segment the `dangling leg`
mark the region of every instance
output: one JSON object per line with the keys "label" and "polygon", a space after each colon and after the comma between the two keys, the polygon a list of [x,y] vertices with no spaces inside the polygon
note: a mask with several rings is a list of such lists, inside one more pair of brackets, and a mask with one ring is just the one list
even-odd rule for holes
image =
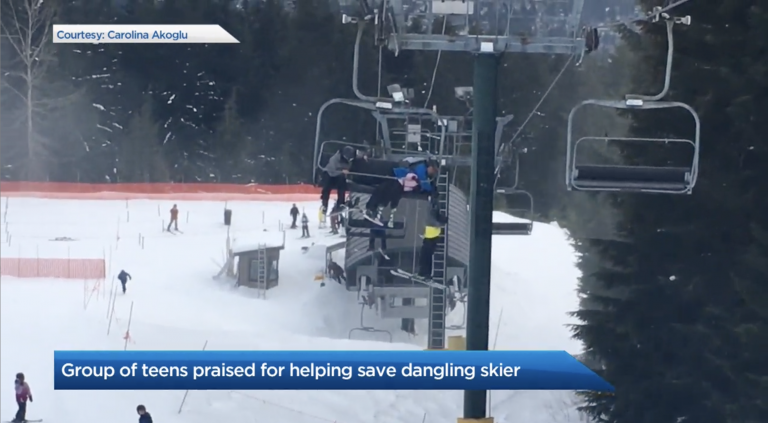
{"label": "dangling leg", "polygon": [[377,186],[366,204],[366,215],[371,218],[378,220],[380,220],[381,214],[381,204],[384,204],[386,200],[388,187],[387,185],[388,181],[385,181]]}
{"label": "dangling leg", "polygon": [[342,174],[336,182],[337,196],[337,205],[341,206],[345,205],[347,186],[346,176]]}
{"label": "dangling leg", "polygon": [[402,197],[404,193],[403,186],[398,182],[395,184],[391,184],[390,188],[388,191],[388,199],[390,210],[390,215],[388,221],[388,225],[390,228],[394,227],[395,217],[396,210]]}
{"label": "dangling leg", "polygon": [[324,171],[322,175],[322,185],[321,198],[323,213],[325,214],[328,208],[328,204],[331,192],[334,186],[334,179],[328,173]]}

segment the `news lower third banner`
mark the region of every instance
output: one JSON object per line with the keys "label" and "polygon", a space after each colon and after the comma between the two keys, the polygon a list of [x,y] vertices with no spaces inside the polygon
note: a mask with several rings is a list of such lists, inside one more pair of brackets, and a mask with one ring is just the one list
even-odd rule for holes
{"label": "news lower third banner", "polygon": [[219,25],[53,25],[53,43],[85,43],[89,44],[112,43],[197,43],[201,44],[218,43],[240,43],[234,37]]}
{"label": "news lower third banner", "polygon": [[613,387],[565,351],[54,351],[54,389],[59,390],[572,390],[613,391]]}

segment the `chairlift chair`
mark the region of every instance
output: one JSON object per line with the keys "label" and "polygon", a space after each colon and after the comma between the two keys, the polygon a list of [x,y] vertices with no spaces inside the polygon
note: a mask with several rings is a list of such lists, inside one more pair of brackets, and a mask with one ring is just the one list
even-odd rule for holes
{"label": "chairlift chair", "polygon": [[[568,118],[566,164],[566,184],[569,190],[637,192],[677,194],[690,194],[697,180],[700,144],[700,118],[693,108],[684,103],[671,101],[661,101],[669,91],[674,48],[672,27],[675,23],[690,25],[690,17],[674,18],[661,13],[662,9],[657,7],[655,21],[664,19],[667,27],[668,47],[664,87],[660,93],[654,96],[632,95],[625,96],[625,100],[585,100],[572,109]],[[692,115],[695,126],[693,139],[610,137],[587,136],[574,141],[573,121],[577,111],[587,105],[623,110],[647,110],[683,108]],[[673,143],[689,144],[692,148],[691,161],[685,167],[656,166],[602,165],[577,163],[578,147],[593,141],[620,141],[621,142],[644,142],[668,144]]]}
{"label": "chairlift chair", "polygon": [[[631,100],[624,101],[606,100],[587,100],[581,103],[572,110],[568,118],[566,183],[569,190],[638,192],[680,194],[690,194],[696,182],[698,171],[700,132],[700,121],[696,112],[690,106],[679,102]],[[683,108],[691,114],[695,123],[694,139],[612,137],[583,137],[573,141],[573,121],[575,113],[584,105],[594,105],[607,108],[645,110],[668,108]],[[609,140],[619,142],[685,143],[692,147],[690,166],[682,167],[580,164],[577,160],[578,148],[591,141],[600,141],[604,142]]]}
{"label": "chairlift chair", "polygon": [[502,195],[509,196],[517,196],[525,198],[529,207],[503,210],[507,212],[523,211],[527,216],[525,222],[492,222],[492,233],[495,235],[529,235],[532,233],[533,223],[532,219],[533,211],[533,198],[531,194],[526,191],[520,190],[513,188],[497,188],[495,192]]}

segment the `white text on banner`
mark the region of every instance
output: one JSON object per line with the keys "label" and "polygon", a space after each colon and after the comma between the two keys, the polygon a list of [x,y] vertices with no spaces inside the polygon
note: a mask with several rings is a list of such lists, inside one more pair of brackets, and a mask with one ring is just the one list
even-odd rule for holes
{"label": "white text on banner", "polygon": [[186,43],[205,44],[212,43],[240,43],[236,39],[219,25],[53,25],[53,43],[81,43],[95,44],[104,43]]}

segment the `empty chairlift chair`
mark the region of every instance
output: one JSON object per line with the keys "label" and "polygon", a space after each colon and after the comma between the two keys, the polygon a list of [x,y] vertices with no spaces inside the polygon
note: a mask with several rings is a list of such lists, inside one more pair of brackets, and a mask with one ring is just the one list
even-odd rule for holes
{"label": "empty chairlift chair", "polygon": [[[566,183],[569,190],[594,191],[615,191],[684,194],[690,194],[696,182],[698,171],[700,128],[699,117],[691,107],[683,103],[662,101],[645,101],[637,99],[629,99],[624,101],[606,100],[588,100],[581,103],[572,110],[568,118]],[[695,126],[693,139],[656,138],[604,137],[583,137],[573,141],[573,119],[576,111],[586,105],[591,105],[616,109],[645,110],[669,108],[683,108],[692,115]],[[688,166],[669,166],[598,165],[578,162],[579,147],[593,141],[604,142],[644,142],[660,144],[680,143],[689,144],[692,149]]]}
{"label": "empty chairlift chair", "polygon": [[511,188],[497,188],[495,192],[510,199],[514,197],[517,200],[524,201],[526,206],[523,208],[509,208],[502,211],[514,214],[522,214],[526,216],[527,221],[517,222],[492,222],[492,233],[495,235],[531,235],[533,224],[532,218],[533,214],[533,198],[528,192]]}
{"label": "empty chairlift chair", "polygon": [[[566,184],[569,190],[642,192],[676,194],[690,194],[697,180],[700,144],[700,120],[696,112],[687,104],[671,101],[661,101],[669,91],[674,46],[672,29],[674,24],[690,25],[690,17],[674,18],[663,12],[662,7],[656,7],[652,22],[665,21],[668,40],[668,51],[664,87],[660,93],[652,96],[638,95],[627,95],[625,100],[586,100],[572,109],[568,117],[566,167]],[[607,137],[584,137],[574,140],[573,120],[577,110],[588,105],[619,110],[651,110],[681,108],[687,111],[693,118],[694,130],[692,139]],[[578,148],[591,141],[605,142],[610,141],[624,143],[635,142],[660,145],[667,144],[690,144],[690,159],[685,166],[640,166],[618,165],[600,165],[578,162]]]}

